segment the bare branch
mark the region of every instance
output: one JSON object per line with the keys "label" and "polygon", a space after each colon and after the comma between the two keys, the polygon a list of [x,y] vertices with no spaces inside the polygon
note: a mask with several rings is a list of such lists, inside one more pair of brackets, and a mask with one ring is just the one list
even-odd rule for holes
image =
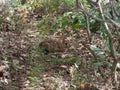
{"label": "bare branch", "polygon": [[92,0],[87,0],[92,7],[96,9],[98,9],[98,2],[99,0],[96,1],[96,2]]}
{"label": "bare branch", "polygon": [[80,12],[86,13],[88,16],[96,20],[102,22],[106,22],[100,18],[95,17],[87,11],[87,8],[86,10],[81,2],[79,2]]}
{"label": "bare branch", "polygon": [[[107,23],[108,22],[104,22],[104,25],[106,29],[107,34],[108,34],[110,46],[111,54],[112,55],[114,59],[112,68],[112,72],[116,72],[116,67],[118,60],[117,62],[117,58],[115,54],[115,51],[113,43],[112,35]],[[105,19],[102,8],[100,3],[98,4],[100,8],[100,13],[102,14],[100,14],[103,20],[105,21]]]}
{"label": "bare branch", "polygon": [[83,14],[85,15],[86,22],[87,32],[90,44],[91,42],[91,37],[92,39],[91,34],[89,22],[89,16],[87,14]]}
{"label": "bare branch", "polygon": [[87,8],[86,10],[81,2],[79,2],[80,12],[86,13],[88,16],[98,21],[103,22],[111,23],[118,27],[119,28],[120,28],[120,24],[110,18],[109,16],[105,15],[105,16],[108,20],[109,21],[105,20],[101,19],[102,18],[95,17],[90,13],[87,11]]}
{"label": "bare branch", "polygon": [[109,16],[105,15],[106,18],[113,24],[119,28],[120,28],[120,24],[110,18]]}

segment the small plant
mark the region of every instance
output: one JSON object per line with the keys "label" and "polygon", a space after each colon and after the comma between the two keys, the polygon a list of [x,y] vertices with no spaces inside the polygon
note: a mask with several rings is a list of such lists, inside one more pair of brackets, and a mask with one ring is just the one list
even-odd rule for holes
{"label": "small plant", "polygon": [[[107,61],[105,57],[107,56],[111,57],[110,59],[112,62],[111,71],[110,73],[112,77],[109,78],[113,78],[113,81],[115,82],[110,82],[115,86],[116,90],[118,88],[116,72],[117,66],[118,60],[119,62],[120,57],[116,49],[115,48],[115,43],[119,44],[118,41],[120,39],[118,39],[120,35],[120,32],[118,30],[120,27],[120,23],[118,22],[119,18],[119,13],[120,15],[119,11],[118,6],[119,8],[118,3],[120,1],[107,1],[109,2],[104,1],[100,1],[96,2],[92,0],[80,0],[79,5],[78,3],[78,8],[80,8],[82,13],[85,15],[88,34],[89,38],[93,36],[91,36],[90,27],[90,22],[89,24],[90,18],[92,18],[94,22],[95,21],[97,20],[101,25],[99,32],[101,33],[101,37],[103,38],[104,44],[104,50],[96,48],[97,47],[93,47],[91,40],[92,39],[89,39],[91,43],[90,48],[91,46],[91,51],[97,63],[96,62],[95,66],[99,66],[100,68],[101,64],[99,63],[98,63],[101,59],[103,63],[104,61],[108,62]],[[116,40],[115,42],[113,38],[117,35]],[[94,14],[94,13],[98,13],[96,17]],[[118,34],[115,34],[116,33]]]}

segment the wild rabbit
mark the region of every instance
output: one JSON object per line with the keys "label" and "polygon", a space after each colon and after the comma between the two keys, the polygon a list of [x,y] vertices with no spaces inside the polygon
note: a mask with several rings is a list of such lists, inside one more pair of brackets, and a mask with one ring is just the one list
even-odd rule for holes
{"label": "wild rabbit", "polygon": [[65,36],[60,36],[59,38],[53,39],[55,38],[50,38],[41,42],[39,45],[40,49],[41,48],[48,53],[50,52],[54,53],[55,52],[64,52],[69,45],[69,43],[65,40]]}

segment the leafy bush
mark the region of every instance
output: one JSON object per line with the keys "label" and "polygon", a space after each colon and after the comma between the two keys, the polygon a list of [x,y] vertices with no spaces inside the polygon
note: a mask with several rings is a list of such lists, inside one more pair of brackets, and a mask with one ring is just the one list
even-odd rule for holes
{"label": "leafy bush", "polygon": [[[100,32],[103,39],[104,44],[104,48],[103,50],[96,48],[98,47],[93,47],[93,45],[91,45],[91,48],[93,55],[97,61],[96,65],[99,67],[101,66],[99,62],[99,60],[103,59],[103,61],[101,63],[105,61],[107,63],[108,58],[103,58],[106,56],[112,57],[108,59],[113,62],[110,62],[112,67],[111,72],[112,72],[111,75],[112,77],[113,75],[112,79],[114,76],[114,81],[116,82],[116,86],[117,84],[116,72],[117,64],[120,58],[120,54],[118,53],[119,49],[118,51],[115,47],[119,47],[120,43],[119,42],[120,30],[119,32],[120,27],[120,23],[118,22],[120,18],[119,17],[120,13],[118,7],[120,6],[118,5],[119,1],[118,0],[114,1],[101,1],[97,2],[96,0],[96,2],[92,0],[80,0],[79,5],[79,9],[81,9],[81,12],[85,15],[87,23],[87,29],[89,38],[91,37],[90,26],[89,22],[91,17],[93,20],[93,22],[97,20],[101,25],[99,32]],[[97,13],[97,17],[93,14]],[[116,87],[117,90],[117,86]]]}

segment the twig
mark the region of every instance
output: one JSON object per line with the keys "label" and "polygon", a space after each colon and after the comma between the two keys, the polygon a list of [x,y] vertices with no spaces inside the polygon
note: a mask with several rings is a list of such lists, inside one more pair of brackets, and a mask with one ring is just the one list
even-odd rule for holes
{"label": "twig", "polygon": [[109,16],[105,15],[104,15],[110,22],[119,28],[120,28],[120,24],[110,18]]}
{"label": "twig", "polygon": [[[110,74],[114,75],[114,80],[116,84],[117,82],[117,78],[116,74],[117,62],[118,64],[117,58],[115,54],[115,51],[113,43],[112,35],[107,23],[108,22],[105,22],[103,23],[106,29],[106,31],[108,35],[110,46],[110,48],[111,54],[114,59],[111,71],[112,73]],[[100,13],[102,19],[105,21],[105,17],[104,16],[102,7],[100,3],[98,3],[100,11],[101,15]]]}
{"label": "twig", "polygon": [[87,33],[90,44],[91,42],[91,37],[92,39],[91,34],[89,22],[89,17],[86,13],[85,15],[84,13],[86,21]]}
{"label": "twig", "polygon": [[109,20],[107,21],[106,19],[106,21],[100,18],[96,17],[95,17],[83,7],[83,5],[80,1],[79,4],[80,12],[84,12],[85,13],[90,17],[94,19],[103,23],[105,22],[114,24],[116,26],[119,28],[120,28],[120,24],[113,20],[109,17],[106,15],[104,16]]}

